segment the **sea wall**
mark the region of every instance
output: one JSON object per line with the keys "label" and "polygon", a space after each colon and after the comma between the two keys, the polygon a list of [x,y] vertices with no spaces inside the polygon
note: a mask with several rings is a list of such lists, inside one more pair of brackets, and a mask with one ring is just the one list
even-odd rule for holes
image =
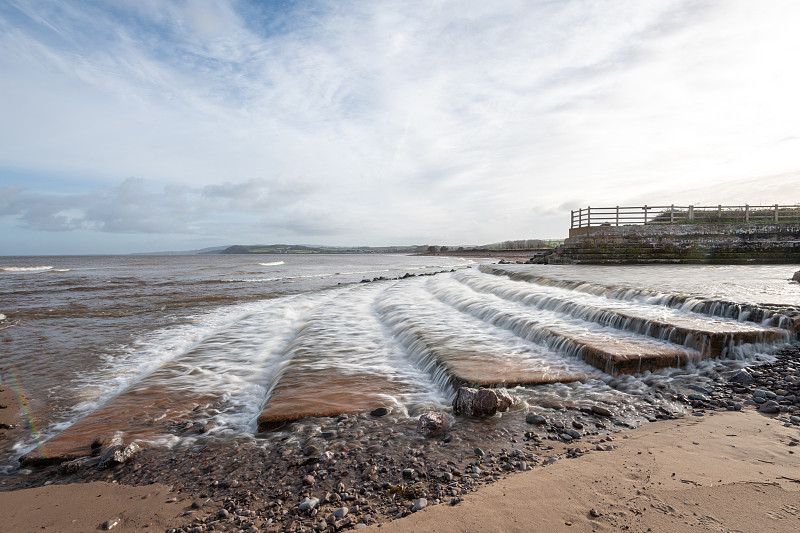
{"label": "sea wall", "polygon": [[636,264],[659,263],[708,264],[778,263],[800,263],[800,223],[753,223],[749,224],[693,224],[610,226],[599,226],[571,229],[569,238],[552,254],[546,257],[544,262],[551,264]]}

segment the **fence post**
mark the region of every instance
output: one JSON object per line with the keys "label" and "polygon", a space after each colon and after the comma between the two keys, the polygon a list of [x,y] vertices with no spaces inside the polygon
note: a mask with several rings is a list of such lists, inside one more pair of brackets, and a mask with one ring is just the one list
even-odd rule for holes
{"label": "fence post", "polygon": [[619,226],[619,206],[616,206],[616,226]]}
{"label": "fence post", "polygon": [[674,204],[671,204],[670,219],[670,224],[674,224]]}
{"label": "fence post", "polygon": [[778,204],[775,204],[774,209],[774,221],[777,223],[779,220],[779,208]]}
{"label": "fence post", "polygon": [[694,222],[694,206],[692,205],[691,204],[688,208],[688,221],[690,222]]}
{"label": "fence post", "polygon": [[578,222],[578,226],[579,228],[583,227],[582,216],[582,208],[579,208]]}
{"label": "fence post", "polygon": [[571,210],[571,224],[570,229],[573,229],[574,227],[574,210]]}
{"label": "fence post", "polygon": [[591,225],[591,207],[589,206],[587,206],[587,227],[590,227]]}
{"label": "fence post", "polygon": [[746,204],[745,207],[745,222],[748,222],[749,224],[749,204]]}
{"label": "fence post", "polygon": [[720,205],[718,205],[718,217],[720,223],[722,220],[722,206]]}
{"label": "fence post", "polygon": [[644,223],[646,226],[647,222],[648,214],[648,208],[646,204],[644,207]]}

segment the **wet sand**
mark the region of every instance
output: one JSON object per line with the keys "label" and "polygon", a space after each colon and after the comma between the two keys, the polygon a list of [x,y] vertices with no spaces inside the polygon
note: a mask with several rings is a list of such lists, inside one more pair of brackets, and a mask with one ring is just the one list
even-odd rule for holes
{"label": "wet sand", "polygon": [[[642,428],[615,435],[615,449],[609,452],[590,454],[513,475],[464,496],[458,505],[432,505],[405,518],[369,526],[365,531],[397,532],[428,531],[446,532],[515,531],[547,530],[552,531],[686,531],[797,531],[800,527],[800,453],[796,453],[800,430],[750,409],[743,412],[710,412],[702,417],[692,416],[650,424]],[[70,532],[95,530],[114,516],[121,520],[115,531],[161,531],[190,524],[193,498],[162,485],[135,487],[99,482],[0,492],[0,516],[9,531],[29,532],[47,530]],[[278,531],[274,525],[259,528],[263,531]],[[216,501],[205,505],[216,513]]]}

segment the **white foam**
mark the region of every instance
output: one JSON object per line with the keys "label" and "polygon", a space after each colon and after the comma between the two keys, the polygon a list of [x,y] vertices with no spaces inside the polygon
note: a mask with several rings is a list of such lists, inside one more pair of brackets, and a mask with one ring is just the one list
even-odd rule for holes
{"label": "white foam", "polygon": [[34,266],[32,267],[0,267],[0,272],[41,272],[51,270],[54,268],[51,266]]}
{"label": "white foam", "polygon": [[5,314],[0,313],[0,321],[2,321],[6,319],[7,318]]}
{"label": "white foam", "polygon": [[285,262],[283,261],[274,261],[276,262],[259,263],[260,266],[277,266],[285,264]]}

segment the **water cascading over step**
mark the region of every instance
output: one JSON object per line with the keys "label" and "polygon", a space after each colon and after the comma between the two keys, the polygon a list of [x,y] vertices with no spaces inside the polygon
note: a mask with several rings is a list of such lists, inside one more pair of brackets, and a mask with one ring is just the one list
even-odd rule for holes
{"label": "water cascading over step", "polygon": [[390,407],[410,403],[420,403],[437,394],[433,385],[404,359],[383,334],[381,327],[370,308],[377,288],[359,288],[340,293],[333,301],[318,306],[310,313],[292,341],[281,356],[281,369],[275,376],[264,406],[257,420],[258,431],[268,431],[288,422],[310,417],[320,417],[362,412],[381,407]]}
{"label": "water cascading over step", "polygon": [[442,303],[427,292],[410,294],[399,286],[386,291],[376,302],[376,310],[381,320],[404,347],[408,355],[420,369],[429,374],[443,390],[450,389],[451,394],[459,385],[492,386],[534,385],[548,383],[582,381],[597,374],[592,368],[578,361],[561,358],[548,350],[519,338],[507,331],[460,312]]}
{"label": "water cascading over step", "polygon": [[479,292],[491,294],[541,310],[546,310],[616,329],[627,331],[681,345],[700,351],[703,357],[725,357],[732,348],[743,345],[758,345],[763,346],[787,342],[789,338],[789,331],[779,328],[759,326],[730,319],[722,319],[662,306],[615,299],[551,286],[545,286],[493,277],[460,274],[455,277],[469,287]]}

